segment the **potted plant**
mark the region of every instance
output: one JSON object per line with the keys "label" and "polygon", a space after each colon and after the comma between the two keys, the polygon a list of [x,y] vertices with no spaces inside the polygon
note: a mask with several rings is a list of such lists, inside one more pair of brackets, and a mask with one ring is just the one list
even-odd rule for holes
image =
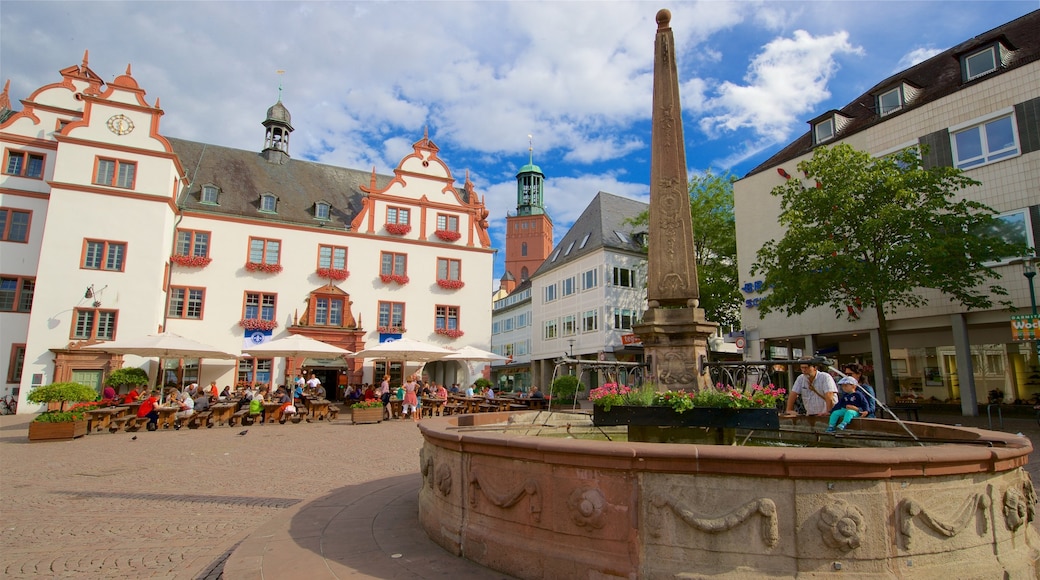
{"label": "potted plant", "polygon": [[54,440],[70,440],[84,435],[88,432],[85,411],[92,407],[69,405],[72,403],[96,400],[98,395],[94,388],[76,382],[62,382],[35,388],[29,393],[27,400],[32,403],[47,403],[49,410],[36,417],[29,427],[29,441]]}
{"label": "potted plant", "polygon": [[460,232],[449,230],[443,230],[439,229],[434,231],[435,236],[444,241],[449,242],[453,242],[459,240],[461,236]]}
{"label": "potted plant", "polygon": [[645,385],[640,390],[608,383],[591,391],[589,397],[594,406],[594,424],[599,426],[620,425],[651,427],[714,427],[726,429],[744,428],[753,429],[779,429],[778,402],[783,401],[787,391],[770,385],[764,386],[754,385],[743,391],[721,384],[692,393],[684,391],[655,392],[653,385]]}
{"label": "potted plant", "polygon": [[378,400],[372,400],[370,401],[359,401],[351,405],[351,416],[353,424],[374,423],[378,423],[382,421],[383,417],[383,403]]}

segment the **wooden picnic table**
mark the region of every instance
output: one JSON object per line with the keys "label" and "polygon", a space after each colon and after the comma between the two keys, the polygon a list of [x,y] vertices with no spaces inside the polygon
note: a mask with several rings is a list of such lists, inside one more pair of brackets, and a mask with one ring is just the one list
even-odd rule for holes
{"label": "wooden picnic table", "polygon": [[229,421],[234,413],[236,406],[234,403],[219,403],[210,405],[211,414],[211,421],[219,425],[223,425]]}
{"label": "wooden picnic table", "polygon": [[274,415],[283,404],[279,402],[263,402],[264,410],[264,424],[270,424],[274,419]]}
{"label": "wooden picnic table", "polygon": [[88,423],[88,433],[94,431],[100,431],[110,427],[112,419],[122,414],[122,410],[115,407],[105,407],[85,411]]}
{"label": "wooden picnic table", "polygon": [[391,414],[392,418],[399,419],[403,416],[403,401],[395,398],[391,398],[390,402]]}
{"label": "wooden picnic table", "polygon": [[319,420],[327,418],[329,410],[330,401],[326,399],[315,399],[307,399],[305,404],[309,415],[309,420]]}
{"label": "wooden picnic table", "polygon": [[426,416],[443,415],[444,407],[447,400],[443,398],[425,396],[421,398],[422,402],[421,408],[422,416]]}
{"label": "wooden picnic table", "polygon": [[158,425],[160,429],[173,428],[176,418],[176,413],[181,410],[179,406],[159,406],[154,409],[159,413]]}
{"label": "wooden picnic table", "polygon": [[462,412],[468,414],[480,412],[480,405],[486,400],[480,397],[472,397],[458,396],[454,398],[464,406]]}

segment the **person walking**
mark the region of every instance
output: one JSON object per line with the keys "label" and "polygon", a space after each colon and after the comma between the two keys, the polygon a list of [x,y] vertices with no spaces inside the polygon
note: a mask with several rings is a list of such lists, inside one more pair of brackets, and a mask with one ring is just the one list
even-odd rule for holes
{"label": "person walking", "polygon": [[403,414],[407,416],[410,410],[413,421],[419,421],[419,412],[417,391],[419,387],[416,381],[416,377],[414,374],[403,386],[405,391],[402,409]]}

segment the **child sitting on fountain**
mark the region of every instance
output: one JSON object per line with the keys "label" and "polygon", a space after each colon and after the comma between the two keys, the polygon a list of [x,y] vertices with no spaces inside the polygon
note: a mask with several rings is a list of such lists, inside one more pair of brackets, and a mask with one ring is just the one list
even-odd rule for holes
{"label": "child sitting on fountain", "polygon": [[858,381],[849,375],[837,381],[842,390],[837,403],[831,413],[827,432],[834,432],[836,424],[838,430],[844,430],[850,421],[857,416],[865,416],[869,409],[869,403],[865,395],[858,390]]}

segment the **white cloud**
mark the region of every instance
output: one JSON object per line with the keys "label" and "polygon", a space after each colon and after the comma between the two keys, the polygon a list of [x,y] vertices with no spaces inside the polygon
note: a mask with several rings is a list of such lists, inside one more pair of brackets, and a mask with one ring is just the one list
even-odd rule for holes
{"label": "white cloud", "polygon": [[912,50],[901,57],[896,67],[892,72],[895,73],[909,68],[942,52],[942,49],[938,49],[933,47],[920,47]]}
{"label": "white cloud", "polygon": [[779,37],[765,45],[760,53],[755,56],[745,76],[743,86],[726,80],[715,91],[716,95],[706,103],[707,107],[719,113],[704,116],[699,123],[702,129],[711,136],[743,129],[749,129],[776,142],[786,140],[794,127],[804,121],[800,116],[809,113],[815,113],[817,105],[830,97],[827,85],[838,69],[836,56],[844,54],[863,54],[862,49],[849,43],[848,34],[844,31],[824,36],[814,36],[804,30],[798,30],[790,37]]}

